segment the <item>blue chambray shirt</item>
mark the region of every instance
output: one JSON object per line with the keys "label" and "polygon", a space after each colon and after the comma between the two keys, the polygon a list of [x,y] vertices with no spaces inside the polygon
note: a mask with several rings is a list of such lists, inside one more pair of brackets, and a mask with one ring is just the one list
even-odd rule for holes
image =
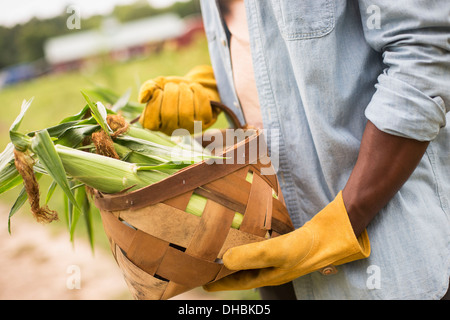
{"label": "blue chambray shirt", "polygon": [[[450,2],[446,0],[348,1],[342,0],[245,0],[255,75],[264,127],[273,133],[268,141],[272,156],[278,163],[278,175],[289,212],[296,227],[300,227],[330,202],[345,185],[357,159],[361,138],[368,119],[381,130],[394,135],[431,142],[415,172],[384,209],[377,215],[368,228],[372,251],[370,258],[338,266],[338,274],[326,276],[315,272],[295,280],[294,287],[298,299],[438,299],[447,291],[450,272],[450,127],[446,125],[450,116]],[[234,87],[227,34],[220,17],[216,0],[202,0],[201,4],[212,63],[222,100],[244,120]]]}

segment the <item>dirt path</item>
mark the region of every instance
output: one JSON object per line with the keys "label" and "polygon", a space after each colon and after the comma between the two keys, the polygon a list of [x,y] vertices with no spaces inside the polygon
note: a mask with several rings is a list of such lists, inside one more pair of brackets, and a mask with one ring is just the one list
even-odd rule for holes
{"label": "dirt path", "polygon": [[124,280],[112,257],[99,249],[93,254],[88,244],[77,240],[74,247],[69,240],[67,233],[55,234],[51,227],[39,224],[19,216],[13,218],[13,226],[11,235],[7,232],[6,224],[8,211],[0,208],[0,256],[0,300],[8,299],[19,300],[25,299],[40,300],[77,300],[98,299],[102,300],[115,299],[130,299],[128,291]]}
{"label": "dirt path", "polygon": [[[49,226],[41,225],[23,217],[18,213],[13,219],[12,235],[7,232],[7,215],[9,211],[0,205],[0,300],[98,300],[131,299],[127,286],[117,265],[110,253],[97,249],[94,256],[87,242],[76,240],[74,248],[69,240],[67,233],[55,234]],[[192,291],[176,297],[176,299],[211,299],[215,297],[205,294],[201,289]]]}

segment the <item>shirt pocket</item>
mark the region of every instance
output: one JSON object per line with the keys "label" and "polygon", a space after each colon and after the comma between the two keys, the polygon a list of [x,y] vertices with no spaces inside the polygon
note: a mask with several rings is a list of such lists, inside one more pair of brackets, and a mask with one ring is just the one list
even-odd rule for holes
{"label": "shirt pocket", "polygon": [[321,37],[331,32],[335,25],[335,0],[315,0],[311,1],[301,0],[271,0],[274,11],[281,33],[286,40],[295,40],[317,38]]}

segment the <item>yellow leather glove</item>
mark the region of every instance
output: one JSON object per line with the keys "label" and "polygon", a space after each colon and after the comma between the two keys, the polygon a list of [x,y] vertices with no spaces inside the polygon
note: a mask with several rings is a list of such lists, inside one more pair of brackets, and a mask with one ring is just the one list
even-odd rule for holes
{"label": "yellow leather glove", "polygon": [[146,107],[139,120],[143,127],[155,131],[162,131],[170,136],[175,129],[182,128],[187,130],[192,134],[194,130],[194,121],[202,121],[202,130],[207,128],[214,124],[220,111],[210,106],[210,101],[220,101],[212,67],[204,65],[196,67],[183,77],[172,76],[166,77],[159,77],[145,82],[141,87],[139,95],[139,103],[147,103]]}
{"label": "yellow leather glove", "polygon": [[265,286],[272,286],[284,284],[306,274],[319,270],[330,265],[338,265],[369,257],[370,251],[370,243],[366,229],[357,240],[355,236],[346,211],[342,197],[341,191],[336,198],[302,227],[292,232],[269,240],[231,248],[224,254],[223,259],[225,266],[231,270],[243,270],[203,287],[207,291],[244,290]]}

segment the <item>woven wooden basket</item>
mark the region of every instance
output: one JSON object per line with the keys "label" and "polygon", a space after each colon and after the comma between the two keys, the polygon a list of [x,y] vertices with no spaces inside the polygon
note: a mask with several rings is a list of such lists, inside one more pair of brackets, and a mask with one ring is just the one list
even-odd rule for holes
{"label": "woven wooden basket", "polygon": [[[227,149],[222,156],[234,159],[233,163],[210,164],[206,161],[192,165],[159,182],[133,192],[115,195],[96,193],[95,197],[96,205],[100,210],[105,231],[110,241],[113,254],[135,299],[165,300],[192,289],[217,280],[232,273],[222,264],[221,259],[225,251],[232,247],[265,239],[289,232],[294,229],[281,195],[276,175],[272,169],[272,174],[261,174],[262,171],[272,168],[262,136],[260,131],[255,131],[251,136]],[[206,206],[201,217],[185,212],[186,207],[193,192],[207,198]],[[231,227],[235,212],[243,213],[243,220],[239,230]],[[248,172],[252,173],[253,178],[250,183],[246,179]]]}

